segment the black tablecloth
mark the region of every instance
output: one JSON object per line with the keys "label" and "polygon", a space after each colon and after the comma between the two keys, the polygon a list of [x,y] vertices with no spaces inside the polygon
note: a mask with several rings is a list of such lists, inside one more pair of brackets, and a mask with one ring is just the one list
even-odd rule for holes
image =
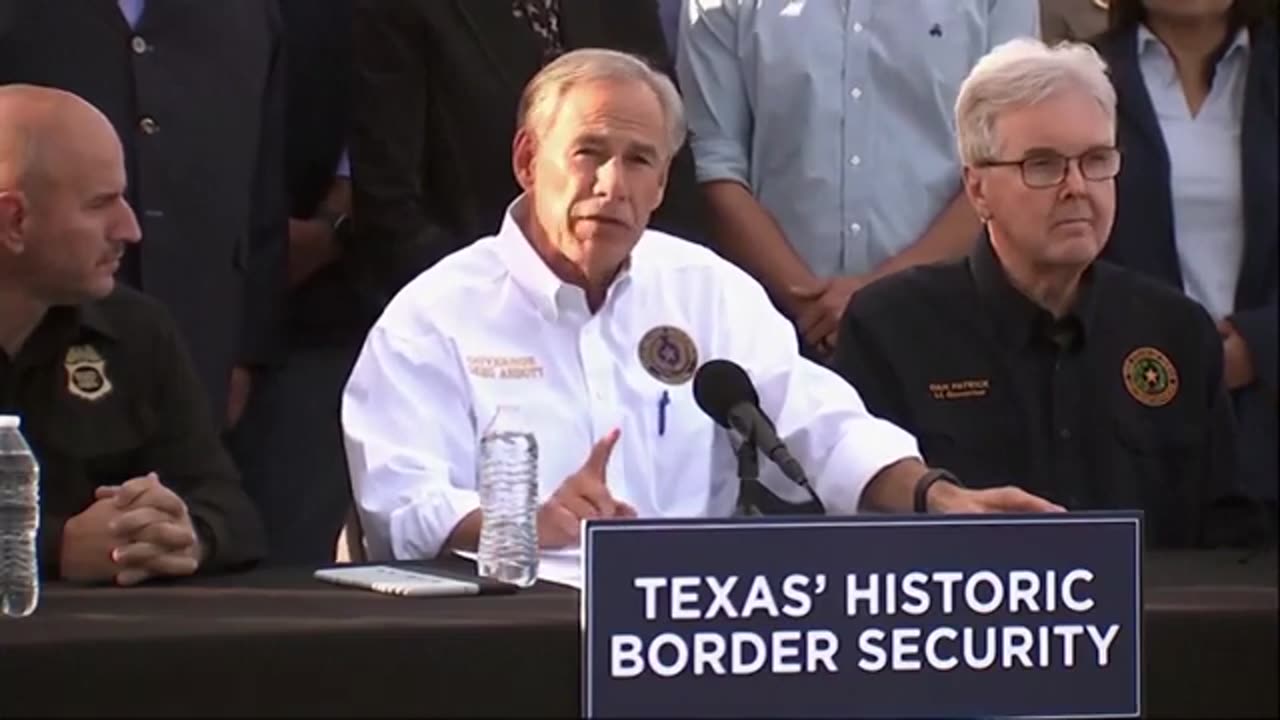
{"label": "black tablecloth", "polygon": [[[310,569],[261,569],[245,574],[126,589],[48,585],[37,614],[23,620],[0,620],[0,717],[37,714],[132,715],[257,715],[576,716],[579,711],[579,595],[571,589],[542,584],[515,595],[460,598],[397,598],[312,581]],[[1277,601],[1275,553],[1248,558],[1238,553],[1149,554],[1145,566],[1147,714],[1158,716],[1276,716],[1280,711],[1277,689]],[[437,567],[469,573],[462,561],[447,561]]]}

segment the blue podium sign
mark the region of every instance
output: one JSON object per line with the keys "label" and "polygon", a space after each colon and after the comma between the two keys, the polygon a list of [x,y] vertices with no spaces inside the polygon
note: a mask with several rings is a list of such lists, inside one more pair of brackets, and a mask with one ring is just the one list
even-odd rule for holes
{"label": "blue podium sign", "polygon": [[588,717],[1042,717],[1139,716],[1141,712],[1141,516],[1135,512],[1026,516],[866,516],[842,518],[743,518],[712,520],[586,522],[583,554],[584,714]]}

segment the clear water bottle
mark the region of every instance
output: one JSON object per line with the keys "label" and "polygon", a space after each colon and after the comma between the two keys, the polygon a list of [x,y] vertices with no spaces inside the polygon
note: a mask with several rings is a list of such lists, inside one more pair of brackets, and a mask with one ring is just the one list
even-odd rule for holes
{"label": "clear water bottle", "polygon": [[527,588],[536,581],[538,566],[538,546],[536,522],[538,502],[537,460],[538,450],[536,439],[524,423],[518,409],[510,406],[501,406],[481,438],[477,479],[482,515],[482,523],[478,551],[478,572],[482,576]]}
{"label": "clear water bottle", "polygon": [[39,467],[33,453],[20,432],[20,420],[17,416],[0,415],[0,613],[12,617],[26,617],[35,611],[39,593],[36,537],[39,521]]}

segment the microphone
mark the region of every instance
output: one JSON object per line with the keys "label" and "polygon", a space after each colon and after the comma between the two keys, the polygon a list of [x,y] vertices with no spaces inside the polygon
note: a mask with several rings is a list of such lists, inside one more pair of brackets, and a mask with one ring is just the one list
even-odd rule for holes
{"label": "microphone", "polygon": [[806,490],[818,507],[822,506],[801,465],[792,455],[777,434],[773,424],[760,408],[758,394],[745,370],[731,360],[715,359],[707,362],[698,369],[693,380],[693,395],[698,406],[719,425],[741,436],[745,442],[753,444],[781,469],[786,477]]}

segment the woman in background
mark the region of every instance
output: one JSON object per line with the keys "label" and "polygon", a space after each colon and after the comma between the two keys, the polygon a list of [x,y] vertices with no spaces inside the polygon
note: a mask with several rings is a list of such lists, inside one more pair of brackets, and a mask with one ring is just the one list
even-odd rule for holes
{"label": "woman in background", "polygon": [[1274,528],[1278,480],[1277,433],[1277,133],[1277,50],[1274,0],[1112,0],[1108,12],[1109,30],[1093,42],[1109,65],[1118,97],[1118,141],[1125,159],[1117,184],[1117,219],[1104,257],[1177,287],[1202,304],[1217,323],[1223,342],[1224,377],[1231,392],[1239,428],[1239,479],[1244,487],[1267,503]]}

